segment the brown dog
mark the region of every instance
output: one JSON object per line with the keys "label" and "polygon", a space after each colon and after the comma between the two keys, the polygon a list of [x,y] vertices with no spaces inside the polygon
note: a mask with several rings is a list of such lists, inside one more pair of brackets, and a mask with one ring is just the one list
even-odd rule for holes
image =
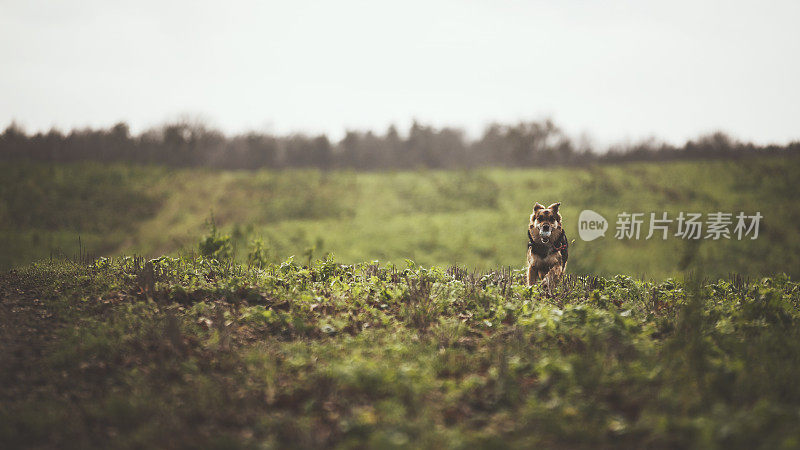
{"label": "brown dog", "polygon": [[528,243],[527,260],[528,264],[527,277],[527,285],[533,285],[536,281],[543,280],[549,289],[561,277],[566,267],[568,256],[568,242],[562,224],[562,218],[559,212],[560,202],[551,204],[547,209],[537,201],[533,208],[533,213],[530,217],[528,232]]}

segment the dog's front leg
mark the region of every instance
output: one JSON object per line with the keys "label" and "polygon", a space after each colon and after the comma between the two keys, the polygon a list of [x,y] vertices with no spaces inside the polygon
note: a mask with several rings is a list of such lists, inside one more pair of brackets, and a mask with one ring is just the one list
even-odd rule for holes
{"label": "dog's front leg", "polygon": [[532,286],[534,284],[535,280],[535,270],[533,264],[528,264],[526,281],[528,286]]}
{"label": "dog's front leg", "polygon": [[557,264],[551,268],[545,276],[546,281],[549,288],[553,288],[560,279],[563,274],[563,267],[559,264]]}

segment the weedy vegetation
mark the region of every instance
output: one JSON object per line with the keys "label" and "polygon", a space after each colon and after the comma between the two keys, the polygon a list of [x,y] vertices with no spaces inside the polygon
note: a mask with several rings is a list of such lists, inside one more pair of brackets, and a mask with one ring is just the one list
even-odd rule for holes
{"label": "weedy vegetation", "polygon": [[367,263],[339,264],[331,257],[302,264],[291,259],[270,263],[262,244],[255,243],[245,264],[221,257],[102,258],[91,262],[43,261],[4,273],[0,279],[0,447],[15,447],[348,448],[795,448],[800,445],[800,284],[783,275],[760,279],[732,276],[715,280],[690,277],[654,282],[627,277],[568,276],[551,296],[524,284],[522,270],[509,269],[481,272],[465,268]]}
{"label": "weedy vegetation", "polygon": [[[800,448],[800,299],[800,238],[796,155],[741,160],[646,163],[559,168],[363,173],[319,170],[237,171],[82,163],[53,165],[18,161],[0,165],[0,448],[720,448]],[[607,237],[571,245],[568,275],[550,294],[523,282],[527,216],[534,201],[561,201],[568,237],[577,238],[577,216],[582,209],[592,209],[610,220]],[[614,240],[615,214],[623,212],[761,213],[764,217],[758,240]]]}

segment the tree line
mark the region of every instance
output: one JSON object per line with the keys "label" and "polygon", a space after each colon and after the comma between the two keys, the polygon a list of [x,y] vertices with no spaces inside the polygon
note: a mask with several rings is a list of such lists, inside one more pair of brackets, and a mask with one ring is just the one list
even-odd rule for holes
{"label": "tree line", "polygon": [[585,141],[576,141],[550,120],[509,125],[495,124],[488,126],[478,139],[468,140],[463,130],[455,128],[437,128],[414,122],[403,136],[393,125],[382,134],[350,130],[339,142],[333,142],[325,135],[294,134],[282,136],[253,132],[229,136],[204,124],[187,121],[173,122],[133,135],[125,122],[105,129],[75,129],[65,134],[57,129],[29,134],[16,123],[11,123],[0,136],[0,160],[31,160],[57,163],[83,161],[124,162],[182,167],[206,167],[230,169],[295,168],[382,170],[426,168],[440,169],[484,167],[522,167],[560,165],[579,165],[597,162],[613,162],[686,159],[739,158],[758,155],[800,153],[800,142],[763,146],[740,142],[721,132],[705,135],[679,146],[649,140],[612,147],[601,153]]}

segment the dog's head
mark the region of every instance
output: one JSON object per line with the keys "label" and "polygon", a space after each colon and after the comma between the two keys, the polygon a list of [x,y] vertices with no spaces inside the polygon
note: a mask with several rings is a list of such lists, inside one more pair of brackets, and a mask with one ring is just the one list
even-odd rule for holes
{"label": "dog's head", "polygon": [[533,208],[533,212],[530,217],[529,230],[533,239],[545,243],[557,241],[562,232],[561,214],[559,213],[560,202],[554,203],[545,208],[541,203],[536,202]]}

